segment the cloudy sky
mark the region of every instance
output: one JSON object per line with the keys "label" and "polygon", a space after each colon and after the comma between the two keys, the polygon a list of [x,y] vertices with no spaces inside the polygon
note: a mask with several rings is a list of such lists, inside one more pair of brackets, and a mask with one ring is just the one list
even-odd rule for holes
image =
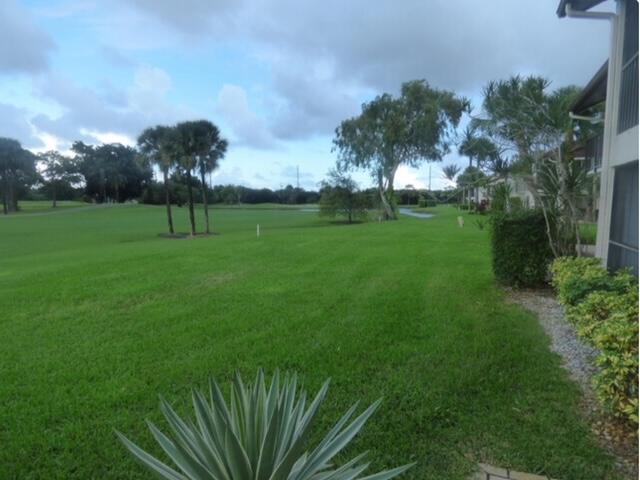
{"label": "cloudy sky", "polygon": [[[382,92],[396,93],[404,80],[425,79],[436,87],[452,89],[471,98],[477,107],[482,88],[488,81],[518,73],[545,75],[558,87],[571,83],[583,86],[607,57],[608,24],[601,21],[556,18],[557,0],[322,0],[0,0],[0,136],[14,137],[33,150],[67,149],[72,141],[133,143],[144,126],[205,117],[218,124],[232,145],[213,182],[275,187],[296,183],[296,166],[300,166],[300,186],[313,189],[336,160],[331,151],[332,133],[341,120],[358,113],[361,104]],[[400,170],[396,185],[426,186],[429,166],[414,170]],[[443,185],[439,164],[431,166],[433,188]],[[466,163],[453,152],[443,163]],[[368,181],[364,175],[358,177],[364,186]]]}

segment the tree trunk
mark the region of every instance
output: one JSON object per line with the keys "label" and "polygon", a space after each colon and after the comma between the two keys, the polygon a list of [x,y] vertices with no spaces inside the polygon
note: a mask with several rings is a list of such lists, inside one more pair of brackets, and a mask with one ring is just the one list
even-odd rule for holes
{"label": "tree trunk", "polygon": [[104,171],[103,169],[100,169],[100,173],[101,191],[102,200],[101,203],[105,203],[106,201],[106,182],[105,178]]}
{"label": "tree trunk", "polygon": [[118,203],[119,203],[120,198],[119,193],[119,183],[118,179],[116,179],[114,187],[115,189],[115,202]]}
{"label": "tree trunk", "polygon": [[55,183],[52,183],[52,208],[56,208],[57,206],[56,190],[56,186]]}
{"label": "tree trunk", "polygon": [[191,171],[189,168],[186,172],[187,174],[187,179],[189,210],[189,214],[191,229],[191,236],[196,236],[196,228],[194,212],[194,208],[193,191]]}
{"label": "tree trunk", "polygon": [[205,180],[205,172],[202,168],[200,171],[201,175],[202,189],[202,195],[203,205],[205,220],[205,229],[206,235],[210,233],[209,219],[208,210],[207,187]]}
{"label": "tree trunk", "polygon": [[7,178],[8,172],[5,170],[3,173],[4,186],[3,191],[3,212],[6,216],[8,213],[8,176]]}
{"label": "tree trunk", "polygon": [[15,212],[18,210],[17,203],[14,186],[14,182],[12,178],[9,179],[8,188],[8,211],[11,212]]}
{"label": "tree trunk", "polygon": [[386,192],[383,186],[381,184],[379,187],[379,193],[384,212],[384,219],[387,220],[396,219],[396,216],[392,206],[386,196]]}
{"label": "tree trunk", "polygon": [[173,225],[171,208],[170,195],[169,182],[168,177],[168,173],[166,169],[163,169],[163,180],[165,193],[165,197],[167,217],[168,225],[169,229],[169,233],[173,235],[175,233]]}

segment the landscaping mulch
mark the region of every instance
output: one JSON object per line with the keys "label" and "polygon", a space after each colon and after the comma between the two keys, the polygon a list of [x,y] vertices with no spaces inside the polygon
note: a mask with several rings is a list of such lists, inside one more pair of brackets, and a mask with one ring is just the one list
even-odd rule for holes
{"label": "landscaping mulch", "polygon": [[625,478],[638,479],[638,440],[637,431],[602,412],[592,386],[592,377],[598,371],[594,361],[598,351],[583,342],[578,336],[574,328],[566,319],[563,308],[556,300],[553,291],[549,289],[534,290],[526,289],[522,290],[506,289],[509,300],[536,314],[540,323],[551,340],[551,349],[562,357],[564,366],[569,372],[572,379],[578,383],[583,393],[582,405],[583,411],[600,443],[615,459],[620,472]]}

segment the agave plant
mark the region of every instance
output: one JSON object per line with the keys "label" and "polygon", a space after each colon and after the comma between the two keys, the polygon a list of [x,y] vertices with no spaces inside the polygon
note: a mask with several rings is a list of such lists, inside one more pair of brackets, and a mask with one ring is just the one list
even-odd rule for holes
{"label": "agave plant", "polygon": [[305,448],[312,424],[328,390],[329,381],[325,382],[311,403],[307,406],[306,392],[298,388],[297,375],[285,375],[281,382],[279,372],[275,373],[268,389],[262,371],[258,371],[254,384],[245,385],[237,373],[231,387],[230,403],[226,402],[214,378],[209,381],[209,399],[198,389],[191,390],[195,421],[182,419],[162,397],[160,407],[172,431],[172,436],[167,435],[147,420],[152,436],[180,471],[174,469],[143,450],[119,432],[115,432],[129,451],[144,465],[161,478],[176,480],[387,480],[402,473],[413,465],[407,465],[367,476],[362,476],[369,464],[364,461],[366,453],[359,455],[339,467],[332,465],[331,460],[347,446],[380,404],[380,399],[353,419],[358,403],[354,404],[326,434],[320,443],[312,449]]}

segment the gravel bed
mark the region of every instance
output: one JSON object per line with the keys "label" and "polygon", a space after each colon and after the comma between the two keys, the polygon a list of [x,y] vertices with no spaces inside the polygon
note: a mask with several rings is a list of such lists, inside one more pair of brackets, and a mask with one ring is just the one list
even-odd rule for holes
{"label": "gravel bed", "polygon": [[583,407],[584,413],[603,448],[613,455],[621,475],[634,480],[638,478],[638,442],[637,433],[613,419],[604,415],[599,407],[595,394],[591,385],[592,377],[598,370],[594,362],[599,351],[581,341],[572,325],[566,320],[563,307],[557,302],[551,290],[509,290],[507,292],[509,300],[536,314],[541,325],[551,340],[551,349],[562,357],[564,366],[572,378],[581,387],[583,394]]}

